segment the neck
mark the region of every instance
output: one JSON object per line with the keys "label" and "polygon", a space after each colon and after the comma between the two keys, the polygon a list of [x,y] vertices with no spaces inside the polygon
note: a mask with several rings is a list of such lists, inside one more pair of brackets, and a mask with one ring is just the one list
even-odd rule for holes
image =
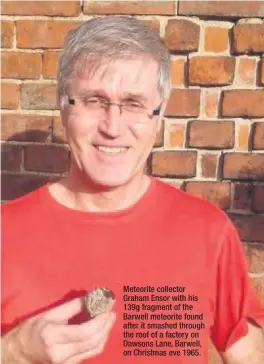
{"label": "neck", "polygon": [[125,184],[117,187],[113,187],[99,186],[90,181],[86,178],[81,178],[71,170],[67,176],[60,181],[50,185],[50,193],[57,201],[63,205],[76,210],[95,212],[109,212],[118,211],[130,207],[142,197],[148,188],[151,179],[143,173],[137,175]]}

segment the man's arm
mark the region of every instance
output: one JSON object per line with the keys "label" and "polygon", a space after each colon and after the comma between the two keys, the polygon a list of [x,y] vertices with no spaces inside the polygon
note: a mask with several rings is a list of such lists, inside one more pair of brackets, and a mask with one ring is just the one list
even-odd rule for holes
{"label": "man's arm", "polygon": [[264,364],[264,333],[263,329],[252,324],[248,323],[249,330],[247,335],[234,344],[222,354],[223,359],[225,364]]}

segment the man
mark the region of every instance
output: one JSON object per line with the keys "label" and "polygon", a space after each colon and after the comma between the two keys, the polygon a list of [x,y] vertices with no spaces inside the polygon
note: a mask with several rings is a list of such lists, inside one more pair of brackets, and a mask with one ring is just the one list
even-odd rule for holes
{"label": "man", "polygon": [[[109,17],[91,20],[69,34],[60,62],[58,74],[58,93],[62,118],[71,152],[71,166],[67,177],[56,183],[47,185],[3,207],[2,321],[4,334],[2,340],[3,363],[78,363],[82,361],[89,363],[159,363],[174,362],[186,364],[207,362],[207,341],[209,334],[228,364],[264,363],[264,338],[258,323],[264,317],[264,313],[247,278],[247,269],[237,233],[224,213],[208,202],[189,195],[146,175],[143,170],[161,124],[169,93],[169,55],[156,32],[145,27],[141,21],[128,17]],[[95,287],[107,287],[115,292],[116,300],[113,308],[90,319],[84,318],[83,295]],[[174,341],[167,339],[167,348],[161,350],[164,335],[182,338]],[[139,318],[130,314],[138,312],[148,314]],[[200,332],[193,331],[199,317]],[[151,339],[134,339],[144,334]],[[127,305],[127,301],[137,301],[137,305]],[[168,305],[155,305],[164,299]],[[181,303],[180,299],[189,301],[186,307]],[[155,312],[156,321],[149,318]],[[173,294],[177,305],[171,303]],[[123,292],[142,292],[130,295]],[[198,342],[194,341],[190,337],[199,337]]]}

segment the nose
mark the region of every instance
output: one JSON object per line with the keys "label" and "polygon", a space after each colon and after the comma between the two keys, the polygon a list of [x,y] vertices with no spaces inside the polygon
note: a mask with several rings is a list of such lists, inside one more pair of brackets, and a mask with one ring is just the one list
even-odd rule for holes
{"label": "nose", "polygon": [[120,106],[117,104],[111,103],[113,104],[109,104],[108,108],[105,113],[103,117],[99,122],[98,129],[103,133],[109,137],[114,138],[116,138],[123,134],[124,129],[124,125],[122,121],[122,116]]}

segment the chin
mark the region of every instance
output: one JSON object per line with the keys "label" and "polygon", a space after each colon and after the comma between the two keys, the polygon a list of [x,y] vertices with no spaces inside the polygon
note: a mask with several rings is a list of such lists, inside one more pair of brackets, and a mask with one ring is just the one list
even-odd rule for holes
{"label": "chin", "polygon": [[97,176],[91,175],[89,177],[94,185],[99,187],[108,188],[116,188],[125,185],[134,178],[133,177],[133,176],[126,174],[116,175],[112,173],[113,174],[105,174],[101,173],[103,174]]}

